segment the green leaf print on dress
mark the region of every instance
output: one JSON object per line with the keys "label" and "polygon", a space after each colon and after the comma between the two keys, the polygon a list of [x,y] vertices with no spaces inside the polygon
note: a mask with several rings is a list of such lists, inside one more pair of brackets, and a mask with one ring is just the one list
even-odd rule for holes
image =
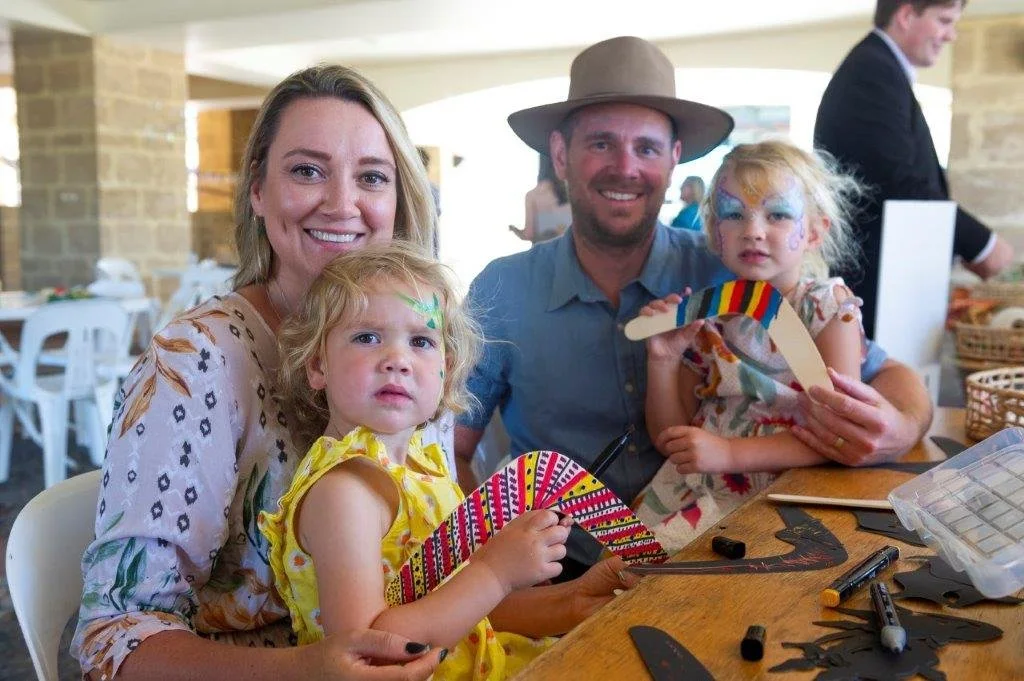
{"label": "green leaf print on dress", "polygon": [[272,511],[268,506],[266,496],[269,483],[269,471],[265,472],[261,478],[256,482],[259,475],[258,467],[254,466],[249,475],[243,500],[243,507],[242,511],[244,531],[248,541],[253,547],[262,561],[269,566],[269,544],[258,528],[259,513],[263,510]]}

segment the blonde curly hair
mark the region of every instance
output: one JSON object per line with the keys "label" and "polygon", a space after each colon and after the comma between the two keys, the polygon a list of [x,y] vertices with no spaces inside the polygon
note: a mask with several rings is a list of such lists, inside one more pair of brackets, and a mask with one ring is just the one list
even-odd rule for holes
{"label": "blonde curly hair", "polygon": [[817,278],[827,278],[830,269],[841,270],[857,269],[860,247],[853,234],[853,223],[860,201],[865,195],[865,187],[852,175],[843,173],[834,158],[825,151],[807,152],[788,142],[773,140],[758,143],[737,145],[727,154],[712,180],[699,209],[708,239],[708,248],[718,254],[717,226],[719,221],[714,197],[729,173],[743,189],[759,195],[767,187],[776,186],[788,177],[795,179],[805,197],[809,214],[828,219],[831,225],[822,236],[821,246],[816,250],[806,250],[801,275]]}
{"label": "blonde curly hair", "polygon": [[436,418],[445,410],[461,414],[477,404],[465,384],[478,358],[481,340],[479,327],[465,309],[458,297],[455,277],[449,268],[426,255],[417,246],[394,242],[386,245],[373,245],[339,256],[326,266],[307,292],[299,309],[282,323],[277,336],[281,360],[277,384],[280,396],[297,424],[295,432],[304,446],[308,446],[323,433],[330,418],[325,392],[311,388],[307,379],[307,365],[316,358],[325,356],[327,336],[332,329],[350,322],[368,309],[370,294],[390,285],[405,285],[414,290],[429,288],[437,291],[441,309],[441,328],[445,365],[444,381],[439,406],[432,418]]}

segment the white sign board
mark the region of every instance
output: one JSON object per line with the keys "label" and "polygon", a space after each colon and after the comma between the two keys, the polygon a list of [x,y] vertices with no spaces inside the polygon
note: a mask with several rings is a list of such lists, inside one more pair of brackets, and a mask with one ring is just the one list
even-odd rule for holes
{"label": "white sign board", "polygon": [[952,264],[956,203],[949,201],[889,201],[884,202],[880,254],[878,292],[875,326],[875,339],[890,356],[923,372],[934,401],[938,387],[938,363],[947,311],[949,287]]}

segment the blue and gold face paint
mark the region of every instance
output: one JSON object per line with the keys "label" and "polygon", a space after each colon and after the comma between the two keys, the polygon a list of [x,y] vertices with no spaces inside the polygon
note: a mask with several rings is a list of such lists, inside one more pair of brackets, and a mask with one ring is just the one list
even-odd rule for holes
{"label": "blue and gold face paint", "polygon": [[806,234],[806,222],[805,217],[806,207],[803,193],[794,184],[786,192],[767,197],[762,204],[766,214],[781,219],[787,219],[792,221],[793,225],[789,234],[787,245],[792,252],[798,250]]}

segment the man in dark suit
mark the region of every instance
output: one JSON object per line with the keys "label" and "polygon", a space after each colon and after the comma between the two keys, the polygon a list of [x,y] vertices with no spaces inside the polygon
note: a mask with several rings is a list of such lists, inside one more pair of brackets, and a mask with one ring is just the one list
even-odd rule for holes
{"label": "man in dark suit", "polygon": [[[882,203],[887,199],[947,200],[949,195],[945,174],[937,157],[930,131],[912,89],[916,69],[934,65],[946,43],[956,39],[955,27],[967,0],[878,0],[874,19],[875,29],[853,48],[833,76],[819,105],[814,134],[815,146],[827,150],[868,185],[870,200],[856,227],[865,252],[863,272],[840,272],[864,302],[864,326],[868,337],[873,337],[877,294]],[[1009,244],[968,213],[957,208],[953,253],[961,257],[966,267],[985,279],[997,273],[1012,261],[1013,253]]]}

